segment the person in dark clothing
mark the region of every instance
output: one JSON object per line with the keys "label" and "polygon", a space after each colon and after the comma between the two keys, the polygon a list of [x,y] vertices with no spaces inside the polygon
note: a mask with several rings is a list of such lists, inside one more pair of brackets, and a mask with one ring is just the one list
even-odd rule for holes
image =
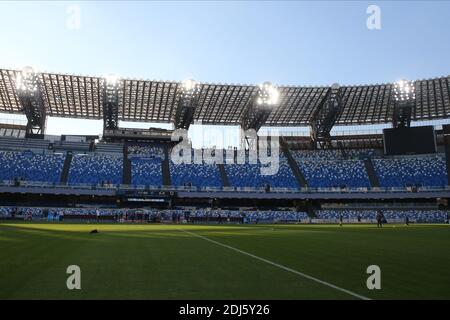
{"label": "person in dark clothing", "polygon": [[405,223],[408,227],[409,225],[409,217],[410,216],[406,215],[405,219]]}
{"label": "person in dark clothing", "polygon": [[339,214],[339,225],[342,226],[343,224],[343,215],[341,214]]}
{"label": "person in dark clothing", "polygon": [[381,212],[377,212],[376,221],[377,219],[377,227],[382,227],[382,216]]}

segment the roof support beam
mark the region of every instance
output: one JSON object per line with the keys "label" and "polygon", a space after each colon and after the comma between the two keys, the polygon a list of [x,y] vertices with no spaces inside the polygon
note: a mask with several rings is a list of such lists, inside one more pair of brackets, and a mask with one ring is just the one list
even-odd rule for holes
{"label": "roof support beam", "polygon": [[403,80],[401,80],[394,85],[394,102],[393,125],[394,128],[406,127],[410,127],[412,115],[415,108],[416,97],[415,96],[415,86],[414,82]]}
{"label": "roof support beam", "polygon": [[338,84],[334,84],[329,90],[327,94],[322,101],[312,118],[311,124],[311,135],[314,147],[326,148],[331,146],[331,137],[330,132],[341,114],[343,109],[341,88]]}
{"label": "roof support beam", "polygon": [[104,134],[108,130],[114,130],[118,129],[119,98],[119,90],[120,80],[113,76],[109,76],[104,79],[102,88],[103,100],[102,98],[103,118],[103,128]]}
{"label": "roof support beam", "polygon": [[175,114],[174,123],[174,127],[177,129],[184,129],[189,130],[190,125],[193,121],[195,111],[198,105],[198,101],[200,90],[200,84],[193,80],[187,80],[182,83],[181,88],[179,92],[180,96],[179,96],[177,109]]}
{"label": "roof support beam", "polygon": [[251,99],[242,119],[241,124],[242,128],[246,131],[250,129],[254,129],[257,132],[266,122],[273,110],[278,106],[279,98],[279,93],[278,89],[269,82],[265,82],[265,83],[259,86],[255,96]]}
{"label": "roof support beam", "polygon": [[16,88],[21,106],[27,118],[26,132],[24,136],[29,137],[37,135],[42,135],[45,133],[46,115],[46,111],[42,91],[42,84],[39,75],[33,71],[32,67],[27,67],[17,74],[16,83]]}

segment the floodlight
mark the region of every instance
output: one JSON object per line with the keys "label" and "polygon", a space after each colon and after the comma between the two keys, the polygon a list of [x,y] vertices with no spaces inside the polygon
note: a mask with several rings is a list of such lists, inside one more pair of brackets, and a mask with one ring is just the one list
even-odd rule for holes
{"label": "floodlight", "polygon": [[400,80],[394,84],[394,96],[396,101],[410,101],[415,99],[415,89],[414,82],[405,80]]}
{"label": "floodlight", "polygon": [[117,75],[112,74],[105,76],[105,78],[106,86],[107,90],[117,90],[119,85],[119,78]]}
{"label": "floodlight", "polygon": [[19,91],[27,93],[32,93],[36,91],[37,91],[37,77],[32,67],[27,66],[23,68],[21,72],[17,74],[16,79],[16,89]]}
{"label": "floodlight", "polygon": [[188,98],[192,97],[196,95],[200,92],[200,83],[192,79],[187,79],[182,82],[181,90],[183,98]]}
{"label": "floodlight", "polygon": [[279,99],[279,92],[277,88],[269,82],[263,82],[265,83],[259,85],[258,87],[258,91],[257,95],[256,102],[259,105],[268,105],[272,106],[277,104]]}

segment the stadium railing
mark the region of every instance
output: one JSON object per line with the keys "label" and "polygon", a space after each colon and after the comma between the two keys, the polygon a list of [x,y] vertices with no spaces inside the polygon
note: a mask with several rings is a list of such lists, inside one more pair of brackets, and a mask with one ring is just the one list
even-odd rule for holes
{"label": "stadium railing", "polygon": [[222,192],[259,193],[328,193],[332,194],[367,193],[377,193],[434,192],[450,191],[450,186],[438,187],[417,187],[414,189],[407,187],[391,187],[365,188],[314,188],[310,187],[302,188],[271,188],[269,192],[264,188],[240,187],[208,187],[186,186],[150,186],[140,185],[136,186],[132,185],[96,184],[58,184],[45,182],[27,181],[0,181],[0,187],[18,187],[37,188],[60,189],[76,189],[99,190],[112,190],[135,191],[143,190],[158,191],[210,192]]}

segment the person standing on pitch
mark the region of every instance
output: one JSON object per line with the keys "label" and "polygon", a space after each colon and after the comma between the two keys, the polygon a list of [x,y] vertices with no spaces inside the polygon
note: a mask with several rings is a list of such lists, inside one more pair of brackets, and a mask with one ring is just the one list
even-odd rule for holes
{"label": "person standing on pitch", "polygon": [[382,227],[382,216],[381,212],[378,211],[376,217],[377,223],[377,227]]}
{"label": "person standing on pitch", "polygon": [[339,215],[339,224],[342,228],[343,222],[343,216],[341,212]]}

